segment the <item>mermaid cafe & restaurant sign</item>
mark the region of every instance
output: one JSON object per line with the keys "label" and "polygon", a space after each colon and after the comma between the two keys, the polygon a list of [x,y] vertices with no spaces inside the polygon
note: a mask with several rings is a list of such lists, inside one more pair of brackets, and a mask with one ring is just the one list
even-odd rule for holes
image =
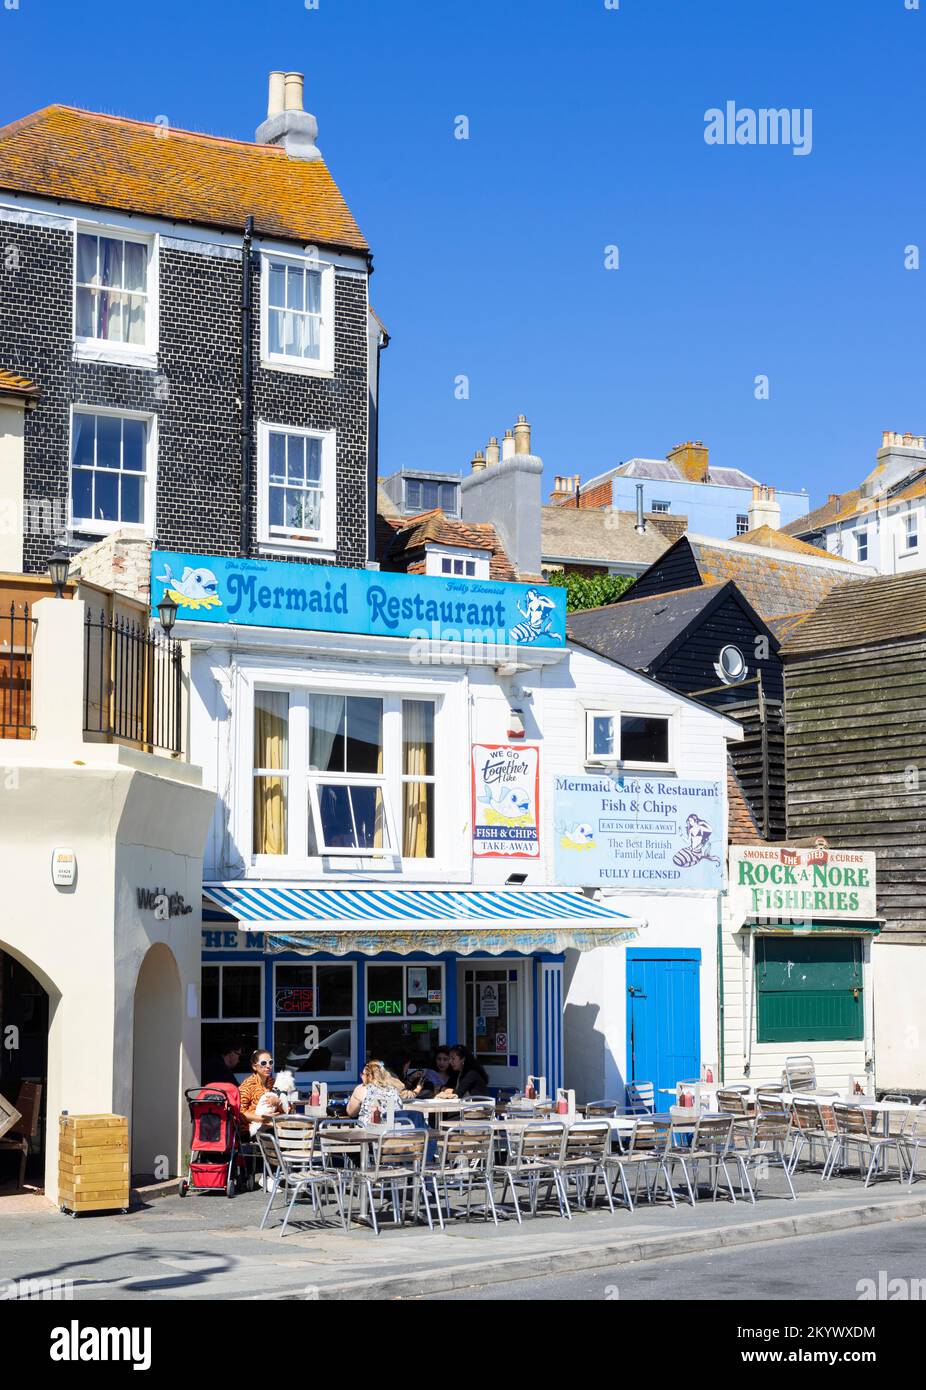
{"label": "mermaid cafe & restaurant sign", "polygon": [[167,595],[178,605],[177,620],[415,639],[440,643],[466,643],[486,647],[564,648],[565,641],[565,590],[552,587],[473,579],[433,577],[268,560],[213,557],[156,551],[152,555],[151,588],[152,613],[157,617],[157,606]]}
{"label": "mermaid cafe & restaurant sign", "polygon": [[730,906],[736,920],[744,922],[748,918],[786,919],[796,921],[855,919],[876,920],[875,853],[831,848],[821,842],[809,848],[783,845],[731,846],[729,852],[729,884]]}

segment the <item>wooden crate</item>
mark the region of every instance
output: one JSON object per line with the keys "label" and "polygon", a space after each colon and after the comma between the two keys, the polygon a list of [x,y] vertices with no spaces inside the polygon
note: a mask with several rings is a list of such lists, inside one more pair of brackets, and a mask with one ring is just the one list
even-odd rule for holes
{"label": "wooden crate", "polygon": [[61,1115],[59,1122],[59,1206],[75,1215],[87,1211],[128,1209],[130,1180],[128,1142],[128,1121],[124,1116],[96,1115]]}

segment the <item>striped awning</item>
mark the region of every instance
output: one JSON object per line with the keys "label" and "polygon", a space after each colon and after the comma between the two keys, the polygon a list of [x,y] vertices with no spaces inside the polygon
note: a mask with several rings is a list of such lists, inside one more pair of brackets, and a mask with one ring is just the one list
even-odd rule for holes
{"label": "striped awning", "polygon": [[279,951],[376,954],[387,951],[402,954],[454,951],[460,954],[584,950],[634,939],[640,923],[577,891],[559,889],[325,888],[236,882],[204,884],[205,898],[237,919],[242,929],[265,933],[267,949]]}

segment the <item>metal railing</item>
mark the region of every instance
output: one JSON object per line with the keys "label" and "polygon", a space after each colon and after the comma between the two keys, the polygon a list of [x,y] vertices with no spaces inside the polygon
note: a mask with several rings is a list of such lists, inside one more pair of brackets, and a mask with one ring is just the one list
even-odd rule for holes
{"label": "metal railing", "polygon": [[178,755],[182,752],[182,661],[180,644],[152,632],[128,618],[100,611],[96,618],[88,608],[85,626],[84,695],[84,733],[154,751],[159,750]]}
{"label": "metal railing", "polygon": [[31,739],[35,733],[32,721],[32,657],[35,621],[29,604],[12,602],[0,610],[0,738]]}

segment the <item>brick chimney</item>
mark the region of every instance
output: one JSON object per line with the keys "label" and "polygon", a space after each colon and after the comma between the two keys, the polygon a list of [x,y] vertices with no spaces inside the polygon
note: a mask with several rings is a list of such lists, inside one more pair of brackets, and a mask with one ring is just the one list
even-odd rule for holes
{"label": "brick chimney", "polygon": [[316,145],[318,130],[316,118],[303,110],[303,73],[274,71],[270,73],[267,118],[256,130],[255,139],[258,144],[281,145],[291,159],[316,160],[323,158]]}
{"label": "brick chimney", "polygon": [[674,447],[667,456],[667,461],[675,464],[687,480],[700,483],[708,481],[709,451],[702,441],[688,441]]}
{"label": "brick chimney", "polygon": [[554,479],[554,485],[549,498],[551,505],[563,505],[570,501],[575,502],[575,493],[579,475],[574,476],[565,476],[557,475]]}
{"label": "brick chimney", "polygon": [[748,507],[748,527],[750,531],[766,525],[775,530],[780,529],[781,521],[781,508],[775,497],[775,489],[771,486],[755,484],[752,490],[752,498]]}

